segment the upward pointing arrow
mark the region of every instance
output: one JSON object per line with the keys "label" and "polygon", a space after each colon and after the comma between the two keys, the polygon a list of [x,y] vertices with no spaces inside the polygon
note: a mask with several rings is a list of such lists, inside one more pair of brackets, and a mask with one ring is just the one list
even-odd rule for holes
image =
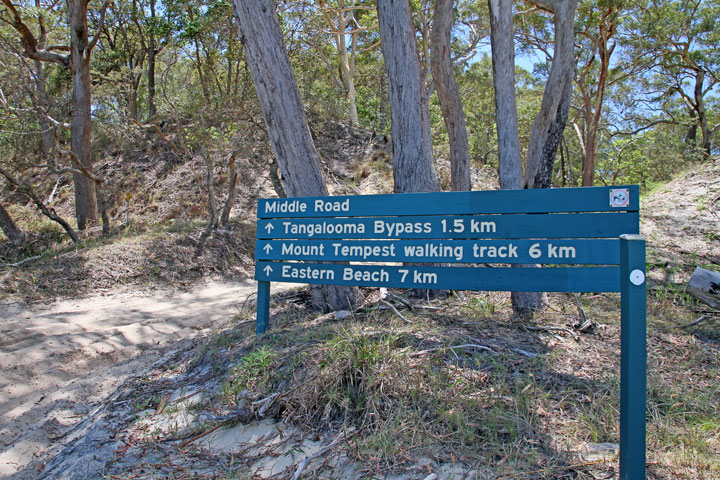
{"label": "upward pointing arrow", "polygon": [[265,274],[269,276],[272,271],[274,270],[268,265],[262,270],[266,273]]}
{"label": "upward pointing arrow", "polygon": [[269,254],[272,249],[272,246],[270,244],[266,244],[263,248],[264,249],[266,254]]}
{"label": "upward pointing arrow", "polygon": [[274,229],[274,226],[272,224],[268,223],[265,228],[268,234]]}

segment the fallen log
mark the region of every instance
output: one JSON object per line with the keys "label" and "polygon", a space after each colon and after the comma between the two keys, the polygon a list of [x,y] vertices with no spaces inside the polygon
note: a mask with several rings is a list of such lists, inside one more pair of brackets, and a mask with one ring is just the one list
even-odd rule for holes
{"label": "fallen log", "polygon": [[686,292],[697,299],[705,303],[711,307],[720,310],[720,273],[697,267],[693,273],[690,280],[687,285]]}

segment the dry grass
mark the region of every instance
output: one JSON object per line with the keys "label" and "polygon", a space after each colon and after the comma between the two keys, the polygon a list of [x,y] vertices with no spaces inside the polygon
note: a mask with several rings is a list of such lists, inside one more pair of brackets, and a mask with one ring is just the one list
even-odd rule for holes
{"label": "dry grass", "polygon": [[[242,324],[205,341],[186,362],[172,366],[190,379],[200,378],[214,386],[184,385],[187,392],[202,391],[205,399],[198,409],[217,415],[279,393],[272,415],[311,437],[330,439],[342,432],[354,432],[353,436],[319,460],[304,478],[351,478],[336,463],[341,457],[354,461],[356,478],[423,478],[432,472],[451,471],[445,478],[512,479],[582,479],[617,478],[617,459],[601,461],[586,458],[581,453],[587,443],[619,443],[619,297],[615,294],[573,296],[565,294],[549,295],[545,311],[531,323],[513,320],[505,293],[464,293],[445,300],[419,304],[411,311],[398,301],[393,303],[409,323],[378,301],[377,291],[366,290],[367,304],[344,320],[336,320],[333,314],[320,315],[310,309],[306,289],[275,296],[271,306],[271,332],[255,339],[252,323]],[[712,479],[720,477],[720,424],[718,420],[720,345],[682,327],[700,306],[683,298],[648,297],[648,479]],[[189,450],[175,446],[172,434],[163,440],[145,437],[148,442],[135,462],[152,461],[171,471],[173,463],[187,472],[202,468],[209,478],[236,478],[208,465],[227,465],[230,458],[240,478],[255,478],[251,467],[258,455],[245,458],[207,450]],[[573,329],[580,317],[576,302],[595,327],[584,332]],[[720,320],[713,317],[703,329],[716,331]],[[240,321],[252,318],[254,311],[250,307],[239,316]],[[108,478],[123,478],[117,466]],[[150,389],[156,402],[164,392]],[[200,434],[212,425],[198,426]],[[149,472],[137,478],[154,478]]]}
{"label": "dry grass", "polygon": [[[619,298],[615,295],[580,296],[584,313],[598,324],[592,332],[569,334],[578,314],[574,299],[567,295],[550,296],[546,311],[536,322],[541,328],[552,326],[568,330],[529,330],[525,324],[512,321],[502,294],[468,294],[435,304],[440,310],[403,311],[410,325],[379,304],[368,306],[341,323],[306,311],[299,300],[275,308],[272,333],[260,339],[249,352],[263,351],[274,359],[270,372],[277,372],[277,380],[263,378],[264,395],[277,387],[282,395],[282,418],[308,429],[336,431],[353,427],[360,433],[347,447],[355,459],[386,471],[398,471],[425,457],[440,463],[460,462],[469,470],[475,467],[491,468],[493,478],[589,478],[618,471],[614,461],[586,466],[579,454],[585,443],[618,443],[619,375]],[[716,478],[720,475],[720,424],[718,420],[720,345],[666,324],[667,319],[691,318],[694,304],[668,305],[667,300],[650,297],[649,348],[648,443],[649,479]],[[476,347],[452,348],[462,344]]]}

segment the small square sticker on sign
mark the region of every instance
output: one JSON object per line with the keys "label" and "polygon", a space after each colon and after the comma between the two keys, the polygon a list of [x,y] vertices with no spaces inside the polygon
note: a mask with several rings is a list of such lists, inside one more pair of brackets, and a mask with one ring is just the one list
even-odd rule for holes
{"label": "small square sticker on sign", "polygon": [[629,189],[610,189],[609,193],[610,207],[618,208],[623,207],[629,207],[630,198]]}

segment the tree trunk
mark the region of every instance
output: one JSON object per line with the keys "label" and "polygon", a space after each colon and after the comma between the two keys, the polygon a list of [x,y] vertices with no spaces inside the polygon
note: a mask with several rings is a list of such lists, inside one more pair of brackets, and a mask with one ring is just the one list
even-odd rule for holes
{"label": "tree trunk", "polygon": [[[545,88],[541,107],[532,125],[526,161],[524,188],[548,188],[551,184],[553,168],[557,149],[560,144],[567,120],[571,100],[574,72],[574,19],[577,0],[534,0],[534,3],[551,10],[555,16],[555,33],[553,62]],[[543,307],[545,294],[541,292],[514,292],[511,298],[513,312],[522,318],[532,318],[535,312]]]}
{"label": "tree trunk", "polygon": [[515,85],[515,63],[512,3],[505,0],[489,0],[492,58],[496,113],[496,124],[498,140],[499,171],[501,189],[522,189],[522,166],[519,139],[519,133]]}
{"label": "tree trunk", "polygon": [[[377,8],[382,48],[389,86],[393,158],[394,188],[395,193],[425,192],[440,191],[440,184],[435,170],[430,131],[428,100],[423,83],[424,76],[418,59],[416,39],[408,0],[378,0]],[[415,289],[414,294],[422,298],[447,295],[446,291]]]}
{"label": "tree trunk", "polygon": [[[158,52],[156,49],[155,32],[151,30],[148,37],[148,64],[147,77],[148,99],[148,120],[154,119],[157,114],[157,110],[155,100],[156,91],[155,78],[156,56]],[[155,7],[155,0],[150,0],[151,19],[154,22],[156,18]]]}
{"label": "tree trunk", "polygon": [[229,222],[230,214],[235,202],[237,190],[236,186],[239,176],[236,169],[236,155],[234,152],[229,159],[229,173],[228,177],[229,181],[227,197],[220,218],[220,225],[226,226]]}
{"label": "tree trunk", "polygon": [[[272,0],[259,0],[250,2],[243,0],[233,0],[232,4],[247,62],[253,78],[259,102],[265,121],[272,147],[285,183],[285,190],[290,197],[303,196],[323,196],[328,194],[320,165],[320,159],[313,142],[294,75],[282,42],[282,35]],[[312,302],[324,310],[350,309],[359,299],[359,291],[355,288],[336,286],[311,287]]]}
{"label": "tree trunk", "polygon": [[577,0],[536,0],[533,2],[554,12],[555,20],[554,54],[550,74],[545,87],[541,108],[534,120],[529,140],[524,183],[525,188],[545,188],[550,187],[555,155],[566,124],[570,105],[574,72],[574,19]]}
{"label": "tree trunk", "polygon": [[[499,173],[501,189],[521,189],[523,181],[515,87],[515,59],[512,2],[504,0],[488,0],[490,16],[492,58],[496,113],[496,124],[498,139]],[[541,303],[541,299],[536,292],[511,292],[511,301],[514,315],[524,318],[532,317],[533,312]],[[515,268],[529,268],[533,265],[518,264]]]}
{"label": "tree trunk", "polygon": [[[571,100],[574,72],[574,19],[577,0],[532,0],[537,4],[552,11],[555,16],[555,29],[554,52],[551,70],[545,88],[540,110],[534,120],[531,131],[526,162],[524,188],[547,188],[551,186],[553,168],[557,149],[560,144],[567,121]],[[535,312],[543,307],[545,294],[541,292],[514,292],[511,298],[514,313],[522,318],[532,318]]]}
{"label": "tree trunk", "polygon": [[[89,45],[86,4],[84,0],[68,1],[71,31],[71,59],[70,63],[73,84],[72,99],[71,150],[77,158],[87,169],[92,170],[92,164],[90,148],[91,132],[91,93],[90,70],[90,54],[87,50]],[[84,230],[89,221],[97,221],[97,205],[94,180],[75,172],[74,177],[76,217],[78,229]]]}
{"label": "tree trunk", "polygon": [[23,241],[23,236],[22,231],[18,228],[13,220],[5,209],[1,203],[0,205],[0,228],[8,239],[13,245],[20,245]]}
{"label": "tree trunk", "polygon": [[711,271],[698,267],[696,267],[686,288],[687,293],[696,298],[702,301],[711,307],[720,310],[720,273]]}
{"label": "tree trunk", "polygon": [[440,191],[440,186],[434,166],[427,99],[424,93],[420,64],[418,60],[414,26],[412,22],[408,0],[378,0],[377,7],[382,49],[388,78],[391,109],[391,121],[393,156],[394,192],[399,193]]}
{"label": "tree trunk", "polygon": [[696,74],[694,93],[695,107],[697,114],[697,119],[702,137],[702,153],[705,159],[709,159],[711,155],[711,150],[712,146],[711,141],[711,134],[708,124],[707,115],[704,98],[704,84],[705,72],[699,69]]}
{"label": "tree trunk", "polygon": [[593,186],[594,184],[595,169],[596,147],[597,131],[595,130],[595,126],[591,125],[587,127],[591,129],[587,134],[585,156],[583,160],[582,186]]}
{"label": "tree trunk", "polygon": [[[341,0],[339,5],[338,20],[337,46],[339,51],[341,75],[347,98],[349,118],[352,125],[357,125],[359,122],[356,103],[356,93],[354,81],[354,59],[351,61],[348,53],[345,33],[347,25],[345,14],[345,5],[343,0]],[[352,19],[353,11],[349,9],[350,17]],[[356,33],[351,35],[354,41]],[[351,55],[355,56],[355,49]],[[355,42],[353,42],[353,47],[356,47]]]}
{"label": "tree trunk", "polygon": [[455,191],[471,191],[469,150],[465,118],[462,103],[453,70],[450,44],[453,19],[453,0],[436,0],[431,36],[431,65],[433,80],[436,89],[450,144],[451,180],[451,189]]}
{"label": "tree trunk", "polygon": [[129,86],[128,99],[128,115],[133,121],[137,122],[138,118],[138,91],[135,83],[132,79]]}

